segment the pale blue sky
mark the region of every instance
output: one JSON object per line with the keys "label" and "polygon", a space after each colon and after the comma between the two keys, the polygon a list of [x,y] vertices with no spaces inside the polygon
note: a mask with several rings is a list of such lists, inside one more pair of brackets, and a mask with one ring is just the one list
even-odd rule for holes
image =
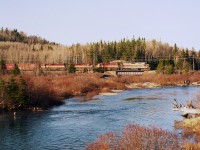
{"label": "pale blue sky", "polygon": [[155,39],[170,43],[172,46],[175,42],[181,47],[186,47],[191,49],[193,47],[198,50],[200,49],[200,0],[0,0],[0,27],[7,27],[11,29],[16,28],[29,34],[30,35],[38,35],[48,40],[58,42],[65,45],[70,45],[77,42],[82,43],[104,40],[119,40],[123,38],[144,37],[148,40]]}

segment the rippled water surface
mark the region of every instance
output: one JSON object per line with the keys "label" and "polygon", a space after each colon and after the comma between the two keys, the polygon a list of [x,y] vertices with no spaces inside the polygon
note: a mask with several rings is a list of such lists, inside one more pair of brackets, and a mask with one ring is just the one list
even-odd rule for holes
{"label": "rippled water surface", "polygon": [[24,150],[31,149],[37,150],[42,149],[65,149],[74,150],[84,149],[87,144],[97,139],[97,136],[109,131],[113,131],[119,134],[122,129],[129,123],[140,124],[146,126],[156,126],[171,131],[180,132],[173,128],[174,120],[181,120],[180,112],[176,112],[172,111],[173,103],[173,99],[176,98],[180,102],[184,102],[189,99],[192,99],[196,93],[200,90],[200,87],[180,87],[176,88],[145,89],[130,90],[122,92],[115,96],[96,96],[97,100],[85,102],[80,102],[75,98],[66,100],[66,104],[52,109],[45,112],[39,112],[35,113],[31,112],[17,112],[16,118],[10,113],[0,113],[0,149],[18,150],[20,149]]}

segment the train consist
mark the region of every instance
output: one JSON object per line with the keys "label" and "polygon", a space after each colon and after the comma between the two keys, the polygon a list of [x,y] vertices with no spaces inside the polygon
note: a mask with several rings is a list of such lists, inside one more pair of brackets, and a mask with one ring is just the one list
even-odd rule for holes
{"label": "train consist", "polygon": [[[148,71],[149,69],[149,65],[144,62],[131,63],[123,61],[113,61],[109,63],[100,63],[94,66],[91,64],[74,64],[74,68],[75,67],[77,72],[82,72],[82,73],[90,71],[92,71],[95,69],[101,68],[102,69],[105,71],[115,71],[119,74],[135,74],[132,72],[141,72]],[[37,69],[38,68],[43,70],[44,71],[67,71],[69,65],[63,64],[47,64],[43,65],[35,64],[17,64],[18,68],[22,71],[33,71]],[[13,70],[15,65],[13,64],[6,64],[5,68],[9,71]]]}

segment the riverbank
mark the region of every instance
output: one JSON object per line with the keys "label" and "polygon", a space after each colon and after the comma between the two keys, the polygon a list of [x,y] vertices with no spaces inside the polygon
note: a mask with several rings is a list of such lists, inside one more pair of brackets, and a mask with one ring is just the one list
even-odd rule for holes
{"label": "riverbank", "polygon": [[[23,78],[26,82],[26,92],[29,99],[31,98],[31,102],[29,104],[28,108],[31,110],[49,109],[47,108],[57,105],[63,104],[63,99],[67,99],[73,97],[79,96],[84,97],[81,101],[85,101],[94,99],[92,97],[99,94],[104,95],[114,95],[116,91],[120,91],[128,89],[141,88],[157,88],[169,86],[200,86],[200,74],[186,75],[166,75],[160,74],[136,76],[122,76],[118,77],[112,76],[104,78],[103,74],[97,73],[91,74],[72,74],[57,76],[59,75],[38,76],[24,75]],[[4,76],[5,82],[8,83],[10,76]],[[3,108],[2,99],[0,103],[0,108]]]}
{"label": "riverbank", "polygon": [[93,100],[93,96],[98,95],[115,95],[117,91],[122,91],[127,89],[150,88],[158,88],[170,86],[200,86],[200,74],[186,75],[166,75],[160,74],[136,76],[119,76],[121,77],[112,76],[104,78],[104,75],[99,73],[92,74],[71,74],[59,76],[41,76],[37,77],[33,76],[26,76],[26,80],[35,84],[33,86],[37,89],[38,86],[47,90],[46,93],[54,93],[54,97],[60,100],[67,99],[71,97],[82,97],[79,101],[84,101]]}
{"label": "riverbank", "polygon": [[185,149],[192,150],[199,150],[200,148],[200,117],[195,117],[197,118],[189,118],[188,120],[188,118],[181,121],[175,122],[175,127],[179,129],[182,129],[182,135],[188,137],[193,137],[194,139],[195,140],[191,143],[189,143],[185,145]]}
{"label": "riverbank", "polygon": [[33,76],[27,76],[25,77],[27,81],[32,83],[35,88],[39,87],[49,89],[46,93],[54,93],[56,97],[60,99],[60,100],[65,99],[76,96],[84,96],[88,100],[94,96],[99,94],[104,95],[110,95],[107,93],[115,93],[116,91],[120,91],[128,89],[143,88],[158,88],[170,86],[200,86],[200,74],[188,75],[170,75],[156,74],[152,75],[132,76],[124,76],[118,77],[112,76],[104,78],[103,74],[96,73],[94,74],[71,74],[59,76],[41,76],[37,77]]}
{"label": "riverbank", "polygon": [[191,100],[193,101],[187,102],[187,107],[179,108],[180,111],[184,111],[183,112],[184,119],[181,121],[175,121],[174,124],[175,128],[179,128],[182,129],[182,135],[187,137],[188,136],[193,138],[194,139],[192,143],[189,143],[185,145],[186,149],[192,150],[196,150],[200,149],[200,110],[200,95],[198,91]]}
{"label": "riverbank", "polygon": [[156,88],[172,86],[200,86],[200,74],[194,74],[190,75],[178,74],[169,75],[161,74],[153,74],[155,75],[148,74],[150,75],[136,76],[125,76],[118,79],[119,81],[120,82],[125,83],[126,87],[129,88]]}

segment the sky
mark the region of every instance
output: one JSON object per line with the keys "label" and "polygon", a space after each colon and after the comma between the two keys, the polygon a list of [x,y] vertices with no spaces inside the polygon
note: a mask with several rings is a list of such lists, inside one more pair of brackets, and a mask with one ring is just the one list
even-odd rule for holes
{"label": "sky", "polygon": [[100,40],[107,41],[119,40],[125,38],[133,38],[144,37],[147,41],[154,39],[174,45],[175,42],[179,47],[200,50],[200,0],[0,0],[0,27],[12,29],[18,29],[18,31],[23,31],[30,35],[37,35],[51,41],[66,45],[70,45],[75,43],[79,43],[83,44],[89,42],[96,42]]}

